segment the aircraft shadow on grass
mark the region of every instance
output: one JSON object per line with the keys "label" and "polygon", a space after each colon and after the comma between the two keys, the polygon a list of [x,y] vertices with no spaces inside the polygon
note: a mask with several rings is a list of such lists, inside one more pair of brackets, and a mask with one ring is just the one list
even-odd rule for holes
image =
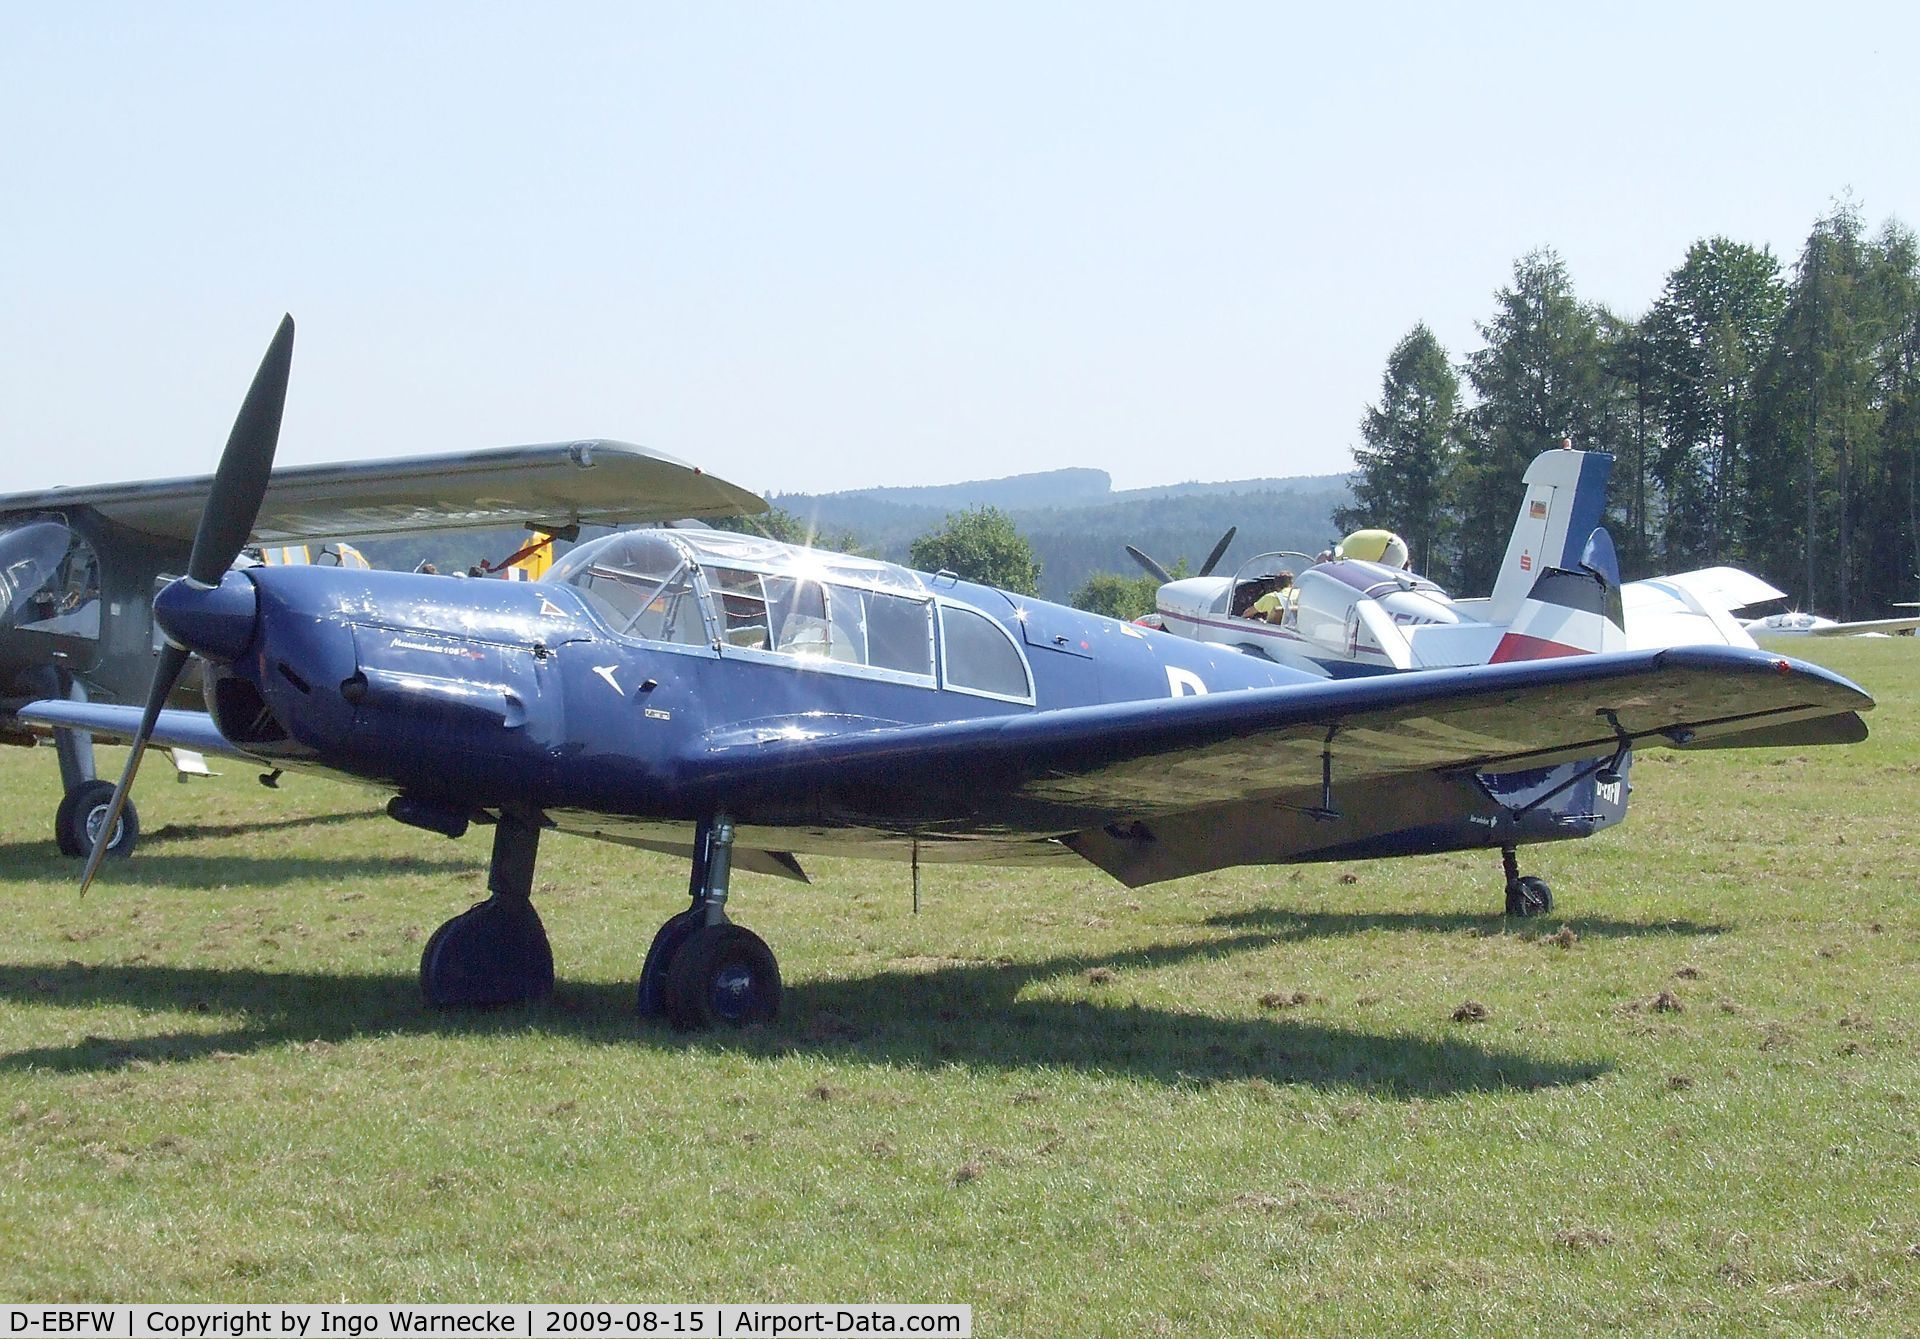
{"label": "aircraft shadow on grass", "polygon": [[378,808],[223,824],[169,823],[143,833],[142,840],[147,843],[209,839],[222,840],[254,834],[320,827],[328,827],[357,822],[378,820],[384,816]]}
{"label": "aircraft shadow on grass", "polygon": [[[1259,930],[1270,940],[1280,942],[1356,935],[1372,931],[1438,934],[1486,931],[1488,926],[1503,924],[1501,918],[1483,913],[1381,912],[1305,912],[1276,906],[1209,915],[1201,924],[1214,929]],[[1628,921],[1572,915],[1554,918],[1556,923],[1570,926],[1581,938],[1604,939],[1645,937],[1719,935],[1731,932],[1732,926],[1675,919],[1655,922]],[[1547,933],[1536,925],[1532,927],[1537,933]]]}
{"label": "aircraft shadow on grass", "polygon": [[[117,886],[158,888],[170,891],[202,891],[228,886],[275,886],[307,879],[342,881],[411,874],[445,877],[474,870],[474,862],[379,854],[323,856],[286,853],[256,856],[225,854],[192,854],[168,852],[162,848],[116,867],[114,875]],[[0,869],[7,871],[0,887],[20,879],[66,884],[71,877],[72,862],[56,854],[52,842],[0,843]]]}
{"label": "aircraft shadow on grass", "polygon": [[1225,1018],[1146,1005],[1026,996],[1027,988],[1084,980],[1091,969],[1104,968],[1114,977],[1253,950],[1274,941],[1264,932],[1094,956],[1064,956],[1033,962],[960,963],[923,971],[895,969],[847,978],[793,983],[782,1020],[773,1026],[688,1037],[634,1019],[631,985],[563,982],[547,1003],[482,1013],[436,1012],[423,1007],[413,974],[304,973],[150,965],[0,966],[0,1002],[87,1007],[109,1004],[159,1011],[243,1014],[249,1022],[229,1029],[117,1038],[91,1036],[71,1045],[28,1048],[0,1057],[0,1070],[111,1071],[136,1063],[177,1063],[303,1042],[336,1042],[388,1035],[484,1035],[538,1031],[608,1044],[777,1056],[808,1052],[850,1063],[935,1069],[963,1066],[1009,1070],[1056,1068],[1175,1084],[1258,1079],[1398,1098],[1435,1097],[1471,1091],[1532,1090],[1585,1083],[1607,1072],[1606,1062],[1545,1059],[1481,1044],[1466,1036],[1441,1039],[1370,1031],[1306,1017]]}

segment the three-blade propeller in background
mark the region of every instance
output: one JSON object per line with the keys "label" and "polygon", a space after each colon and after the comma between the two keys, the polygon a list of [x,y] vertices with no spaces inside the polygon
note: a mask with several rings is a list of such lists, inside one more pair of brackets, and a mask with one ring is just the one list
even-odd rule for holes
{"label": "three-blade propeller in background", "polygon": [[[1126,552],[1141,566],[1164,585],[1176,579],[1166,568],[1141,550],[1130,544],[1125,546]],[[1210,576],[1236,535],[1238,527],[1230,527],[1216,544],[1197,574],[1201,577]]]}
{"label": "three-blade propeller in background", "polygon": [[[291,315],[284,316],[263,359],[237,417],[223,453],[196,533],[185,576],[176,580],[203,591],[218,585],[248,540],[265,495],[275,455],[290,372],[294,325]],[[99,826],[81,884],[84,895],[104,861],[142,757],[162,709],[184,669],[190,653],[169,639],[162,647],[139,728],[105,818]]]}

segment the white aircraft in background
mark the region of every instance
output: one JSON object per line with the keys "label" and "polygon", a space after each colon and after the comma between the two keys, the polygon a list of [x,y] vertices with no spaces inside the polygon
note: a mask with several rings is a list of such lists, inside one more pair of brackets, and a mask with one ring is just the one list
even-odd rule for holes
{"label": "white aircraft in background", "polygon": [[[1885,619],[1841,622],[1804,612],[1785,612],[1747,620],[1744,625],[1750,636],[1769,639],[1808,636],[1868,636],[1913,633],[1920,628],[1920,616],[1906,616]],[[1893,607],[1920,608],[1920,602],[1900,602]]]}
{"label": "white aircraft in background", "polygon": [[[1231,577],[1201,576],[1162,584],[1150,622],[1180,636],[1231,645],[1258,656],[1334,678],[1614,651],[1706,644],[1753,648],[1755,641],[1731,612],[1784,594],[1738,568],[1718,567],[1622,584],[1612,541],[1601,523],[1612,456],[1563,447],[1537,456],[1524,475],[1525,492],[1491,597],[1456,599],[1430,580],[1394,563],[1339,554],[1326,561],[1291,552],[1264,553],[1242,564]],[[1270,616],[1255,616],[1254,602],[1273,591],[1281,573],[1292,574]]]}

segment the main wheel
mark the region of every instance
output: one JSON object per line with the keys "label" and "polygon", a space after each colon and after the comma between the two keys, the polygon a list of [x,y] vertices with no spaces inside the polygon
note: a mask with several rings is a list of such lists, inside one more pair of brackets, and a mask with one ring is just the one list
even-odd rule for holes
{"label": "main wheel", "polygon": [[428,940],[421,956],[420,977],[423,998],[433,1007],[488,1007],[530,1002],[551,995],[555,982],[551,948],[541,920],[530,902],[495,898],[479,903],[443,924]]}
{"label": "main wheel", "polygon": [[[91,855],[109,810],[116,787],[105,780],[95,779],[80,783],[67,792],[57,809],[55,820],[56,840],[62,854],[75,858],[84,858]],[[137,841],[139,829],[137,809],[129,796],[107,845],[108,858],[123,858],[131,853]]]}
{"label": "main wheel", "polygon": [[781,992],[780,976],[774,954],[758,936],[741,927],[727,923],[699,926],[680,947],[666,975],[665,1003],[668,1020],[679,1031],[705,1030],[719,1024],[738,1026],[772,1021],[778,1014]]}
{"label": "main wheel", "polygon": [[706,908],[690,908],[668,919],[657,932],[647,953],[638,985],[637,1008],[639,1016],[646,1019],[666,1017],[666,982],[672,963],[685,943],[705,922]]}
{"label": "main wheel", "polygon": [[1506,892],[1506,915],[1525,919],[1552,911],[1553,899],[1549,885],[1543,880],[1535,876],[1523,876],[1509,881]]}

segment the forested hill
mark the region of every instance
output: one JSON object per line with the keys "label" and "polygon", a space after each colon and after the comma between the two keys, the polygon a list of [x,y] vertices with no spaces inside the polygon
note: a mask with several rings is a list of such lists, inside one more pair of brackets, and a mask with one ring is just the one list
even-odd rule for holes
{"label": "forested hill", "polygon": [[863,550],[903,563],[914,538],[940,528],[950,513],[986,504],[1007,512],[1030,542],[1042,565],[1041,595],[1063,601],[1095,572],[1138,573],[1123,547],[1131,543],[1170,567],[1183,558],[1196,569],[1229,525],[1241,530],[1222,567],[1269,549],[1317,550],[1335,537],[1332,514],[1353,502],[1345,475],[1184,484],[1116,492],[1104,470],[1072,469],[951,485],[773,496],[773,504],[817,529],[826,540],[846,532]]}

